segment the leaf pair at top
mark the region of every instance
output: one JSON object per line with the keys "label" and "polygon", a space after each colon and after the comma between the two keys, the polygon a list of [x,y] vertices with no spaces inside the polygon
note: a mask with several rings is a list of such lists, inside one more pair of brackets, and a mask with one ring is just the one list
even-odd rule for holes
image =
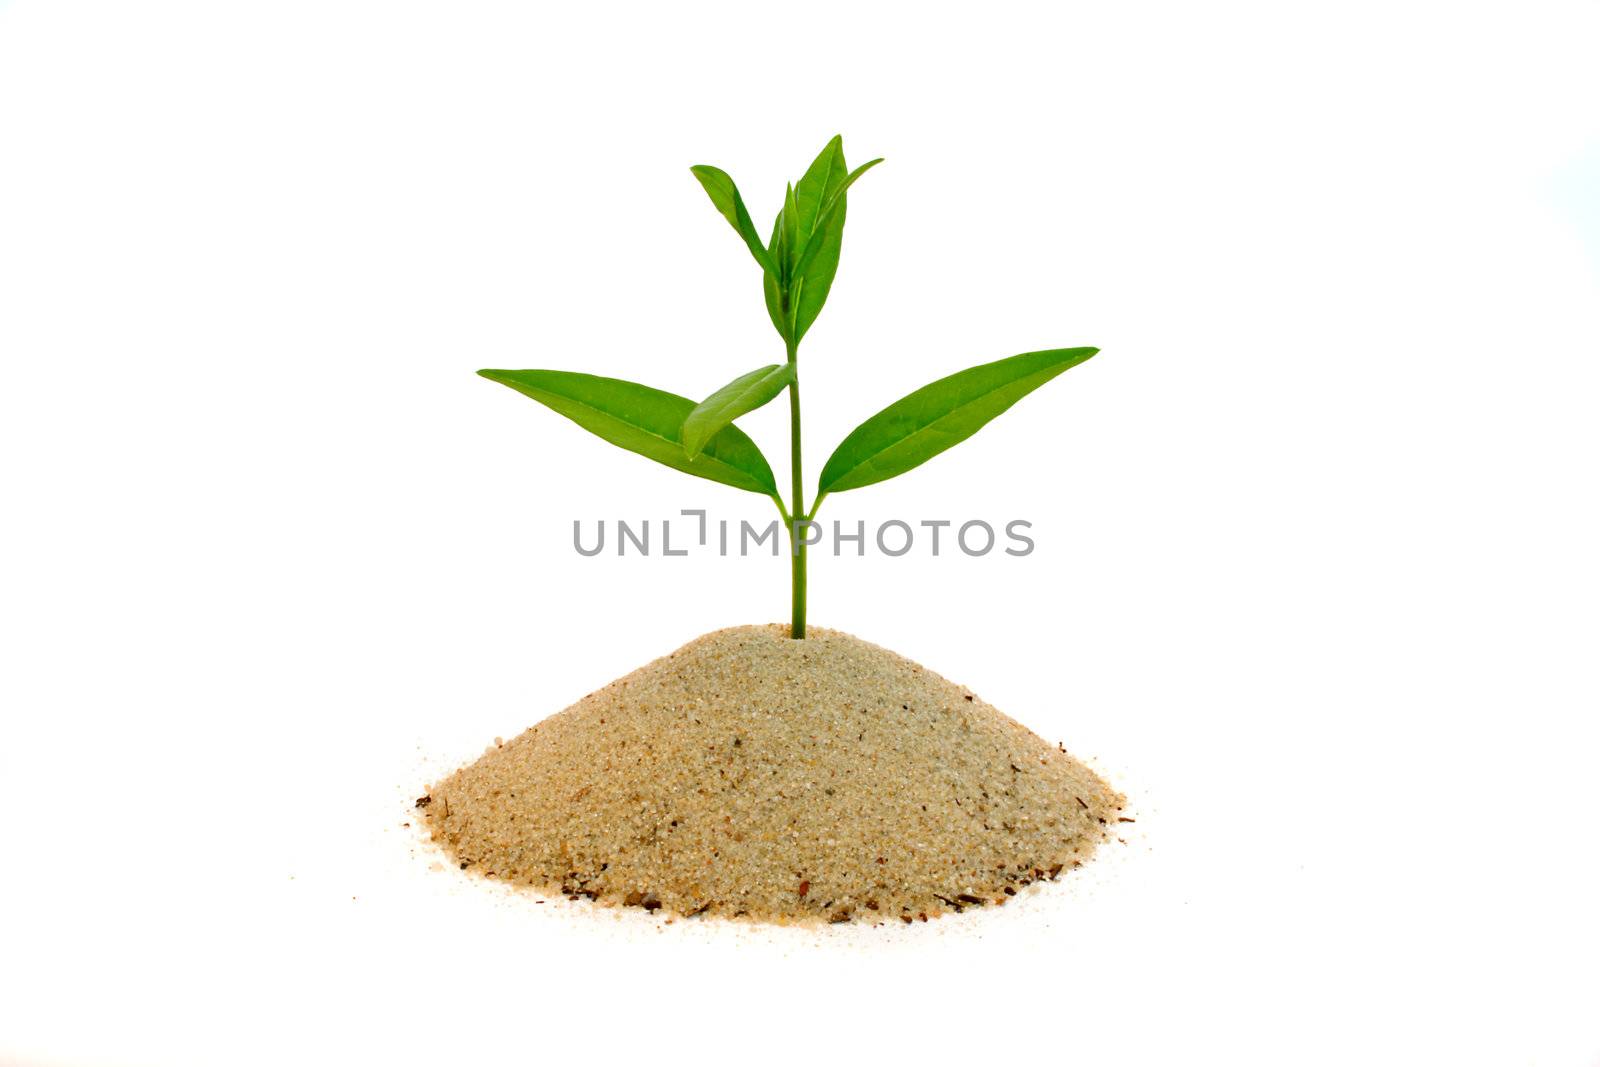
{"label": "leaf pair at top", "polygon": [[858,177],[883,160],[875,159],[850,172],[846,165],[841,136],[832,138],[797,183],[787,186],[784,203],[775,220],[770,239],[764,246],[733,179],[719,168],[701,164],[691,168],[719,212],[728,220],[763,270],[763,286],[769,316],[781,336],[791,345],[797,345],[818,316],[830,290],[838,266],[846,214],[846,190]]}
{"label": "leaf pair at top", "polygon": [[[730,175],[714,166],[698,165],[691,168],[717,209],[740,236],[763,271],[763,292],[770,319],[792,353],[822,310],[837,271],[847,208],[846,190],[862,174],[883,160],[875,159],[850,172],[846,163],[840,135],[832,138],[798,181],[786,186],[784,202],[774,222],[770,241],[763,246],[737,187]],[[693,409],[683,425],[682,442],[686,457],[692,461],[706,444],[739,417],[772,401],[796,379],[792,363],[762,367],[734,379]]]}

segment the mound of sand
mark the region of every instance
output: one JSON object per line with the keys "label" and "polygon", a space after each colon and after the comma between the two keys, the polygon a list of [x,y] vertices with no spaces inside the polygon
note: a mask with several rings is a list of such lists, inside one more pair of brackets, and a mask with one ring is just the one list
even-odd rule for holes
{"label": "mound of sand", "polygon": [[782,626],[746,626],[709,633],[577,702],[433,786],[418,801],[434,838],[465,868],[552,893],[687,915],[745,916],[769,921],[917,919],[971,906],[1002,903],[1024,886],[1081,864],[1114,823],[1124,799],[1083,765],[964,689],[898,655],[843,633],[813,628],[804,641],[792,641]]}

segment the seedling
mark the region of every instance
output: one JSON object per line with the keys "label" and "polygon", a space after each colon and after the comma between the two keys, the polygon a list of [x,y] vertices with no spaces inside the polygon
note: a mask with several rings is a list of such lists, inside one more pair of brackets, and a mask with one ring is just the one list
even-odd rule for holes
{"label": "seedling", "polygon": [[[766,309],[785,347],[786,362],[762,367],[739,376],[700,402],[629,381],[558,370],[482,370],[478,373],[535,399],[607,441],[678,470],[772,498],[787,528],[792,557],[792,638],[806,636],[806,533],[827,495],[874,484],[907,472],[969,437],[1025,395],[1099,351],[1093,346],[1035,351],[975,366],[921,387],[873,415],[848,434],[825,463],[809,511],[804,500],[798,347],[823,307],[837,271],[846,216],[846,190],[881,158],[848,170],[840,137],[834,136],[798,181],[788,186],[769,241],[762,243],[733,178],[713,165],[690,168],[718,210],[738,234],[761,269]],[[789,395],[791,496],[786,505],[766,457],[734,421],[785,393]]]}

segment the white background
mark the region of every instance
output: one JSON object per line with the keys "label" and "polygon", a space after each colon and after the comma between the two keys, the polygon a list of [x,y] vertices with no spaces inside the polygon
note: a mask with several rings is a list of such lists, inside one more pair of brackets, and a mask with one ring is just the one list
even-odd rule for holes
{"label": "white background", "polygon": [[[915,1062],[1595,1064],[1600,1061],[1596,487],[1600,245],[1599,15],[1585,4],[811,4],[19,3],[0,4],[1,791],[0,1062],[53,1064],[353,1062]],[[1039,548],[1030,558],[814,559],[811,617],[917,658],[1094,762],[1130,795],[1138,833],[1074,879],[1016,908],[902,931],[742,931],[533,904],[441,869],[404,823],[424,782],[703,630],[785,616],[783,560],[577,558],[571,519],[663,517],[687,506],[766,521],[767,503],[624,455],[471,372],[480,366],[582,368],[697,395],[780,355],[751,262],[686,170],[717,162],[738,179],[764,232],[783,186],[837,130],[854,160],[889,158],[855,189],[838,285],[802,351],[810,478],[842,434],[884,403],[953,369],[1035,348],[1093,343],[1104,350],[947,456],[895,482],[829,499],[824,519],[1030,518]],[[785,412],[776,404],[745,421],[786,482]]]}

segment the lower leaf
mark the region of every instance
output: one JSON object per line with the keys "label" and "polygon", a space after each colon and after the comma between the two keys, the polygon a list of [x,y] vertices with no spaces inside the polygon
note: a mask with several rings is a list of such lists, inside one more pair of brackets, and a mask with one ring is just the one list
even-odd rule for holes
{"label": "lower leaf", "polygon": [[696,406],[693,400],[629,381],[574,372],[550,370],[485,370],[477,373],[536,400],[612,444],[678,470],[727,485],[768,496],[776,495],[776,483],[770,466],[756,444],[736,426],[726,425],[712,436],[693,459],[683,449],[681,434],[685,419]]}

